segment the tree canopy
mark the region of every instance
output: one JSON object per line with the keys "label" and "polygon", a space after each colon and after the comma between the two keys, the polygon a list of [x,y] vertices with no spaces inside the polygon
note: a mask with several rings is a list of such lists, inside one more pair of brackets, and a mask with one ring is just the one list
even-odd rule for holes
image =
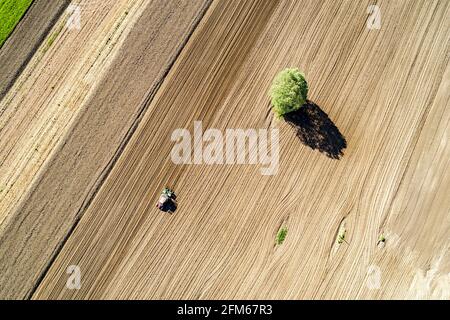
{"label": "tree canopy", "polygon": [[282,117],[284,114],[298,110],[307,101],[308,86],[303,73],[296,68],[287,68],[279,73],[274,79],[270,90],[270,94],[273,110],[278,117]]}

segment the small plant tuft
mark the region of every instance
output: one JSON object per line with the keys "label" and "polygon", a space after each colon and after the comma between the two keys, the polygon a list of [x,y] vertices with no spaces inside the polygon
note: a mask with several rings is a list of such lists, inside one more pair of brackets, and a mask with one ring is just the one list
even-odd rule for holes
{"label": "small plant tuft", "polygon": [[380,245],[381,243],[385,243],[386,239],[384,235],[385,234],[381,234],[378,240],[377,245]]}
{"label": "small plant tuft", "polygon": [[341,228],[341,229],[338,234],[337,238],[337,242],[338,244],[342,244],[344,241],[346,244],[350,244],[345,240],[346,233],[346,229],[345,228]]}
{"label": "small plant tuft", "polygon": [[276,238],[276,243],[277,245],[281,245],[284,241],[287,235],[287,227],[282,227],[278,232]]}

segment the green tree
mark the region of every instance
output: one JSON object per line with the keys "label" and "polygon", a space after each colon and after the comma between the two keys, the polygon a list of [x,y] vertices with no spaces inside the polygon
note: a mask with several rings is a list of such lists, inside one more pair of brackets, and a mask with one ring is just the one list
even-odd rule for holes
{"label": "green tree", "polygon": [[308,86],[303,73],[296,68],[287,68],[279,73],[275,78],[270,89],[270,96],[274,111],[278,118],[282,117],[284,114],[298,110],[307,101]]}

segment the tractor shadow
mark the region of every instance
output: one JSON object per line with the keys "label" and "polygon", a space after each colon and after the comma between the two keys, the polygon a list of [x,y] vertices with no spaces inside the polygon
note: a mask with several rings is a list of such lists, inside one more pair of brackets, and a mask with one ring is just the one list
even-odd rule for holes
{"label": "tractor shadow", "polygon": [[321,108],[311,101],[307,101],[299,110],[285,114],[284,117],[285,121],[290,125],[295,128],[297,137],[299,138],[302,143],[314,150],[316,149],[333,159],[339,159],[343,154],[343,150],[348,146],[345,137],[341,134],[339,130],[325,112]]}
{"label": "tractor shadow", "polygon": [[173,200],[168,200],[163,206],[161,209],[163,212],[171,213],[169,214],[175,213],[175,212],[177,208],[177,203]]}

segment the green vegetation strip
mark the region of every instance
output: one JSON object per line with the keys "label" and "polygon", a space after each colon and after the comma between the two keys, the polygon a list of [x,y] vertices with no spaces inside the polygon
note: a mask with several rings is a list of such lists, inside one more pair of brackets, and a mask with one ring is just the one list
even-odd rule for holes
{"label": "green vegetation strip", "polygon": [[17,24],[21,19],[33,1],[34,0],[0,0],[0,48],[10,35],[14,29]]}
{"label": "green vegetation strip", "polygon": [[52,34],[48,37],[47,42],[44,48],[44,52],[48,52],[47,51],[52,45],[61,32],[64,26],[62,23]]}

